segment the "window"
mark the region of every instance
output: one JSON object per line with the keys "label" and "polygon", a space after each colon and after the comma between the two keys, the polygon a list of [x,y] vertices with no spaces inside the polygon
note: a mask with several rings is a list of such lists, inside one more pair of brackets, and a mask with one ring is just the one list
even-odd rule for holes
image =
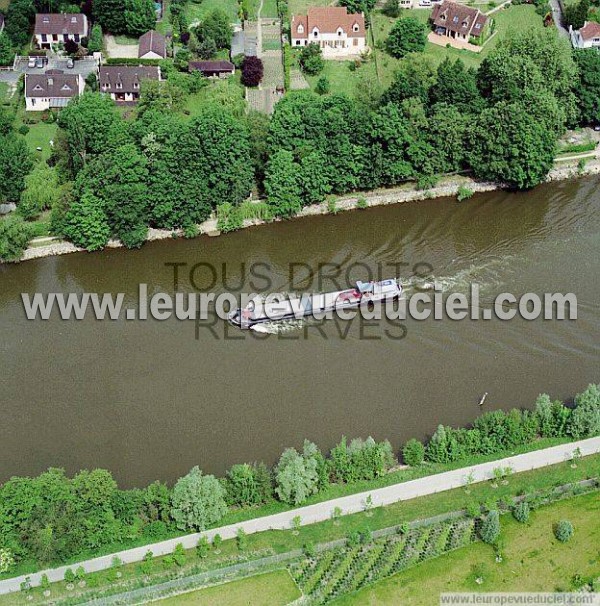
{"label": "window", "polygon": [[304,32],[304,26],[301,24],[299,24],[297,30],[298,33],[303,34]]}
{"label": "window", "polygon": [[300,40],[296,40],[296,44],[297,46],[301,44],[301,41]]}
{"label": "window", "polygon": [[138,82],[134,82],[133,85],[134,88],[137,89],[139,88],[139,84]]}
{"label": "window", "polygon": [[478,23],[475,25],[475,29],[479,29],[481,28],[481,24],[479,23]]}
{"label": "window", "polygon": [[453,22],[457,23],[458,22],[458,18],[456,15],[453,19]]}
{"label": "window", "polygon": [[354,32],[358,32],[359,30],[360,29],[358,24],[356,22],[353,26],[353,30]]}

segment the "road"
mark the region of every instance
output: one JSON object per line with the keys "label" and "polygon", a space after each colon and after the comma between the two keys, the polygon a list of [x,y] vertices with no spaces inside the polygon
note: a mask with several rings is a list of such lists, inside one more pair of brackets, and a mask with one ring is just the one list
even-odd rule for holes
{"label": "road", "polygon": [[42,575],[46,574],[51,582],[63,580],[67,568],[75,569],[82,566],[87,573],[109,569],[115,556],[125,563],[140,562],[149,550],[157,557],[171,553],[179,542],[187,549],[195,548],[200,537],[205,536],[210,542],[217,533],[224,539],[235,538],[240,527],[248,534],[270,530],[286,530],[291,528],[293,519],[298,515],[303,525],[329,520],[337,507],[346,515],[363,511],[368,497],[371,497],[373,507],[383,506],[464,486],[469,475],[473,484],[494,478],[494,469],[501,467],[510,467],[516,472],[532,470],[570,460],[577,448],[583,456],[600,453],[600,436],[477,465],[441,473],[393,485],[368,492],[364,492],[242,522],[131,549],[73,564],[0,581],[0,594],[4,594],[19,591],[21,582],[28,576],[32,585],[39,585]]}

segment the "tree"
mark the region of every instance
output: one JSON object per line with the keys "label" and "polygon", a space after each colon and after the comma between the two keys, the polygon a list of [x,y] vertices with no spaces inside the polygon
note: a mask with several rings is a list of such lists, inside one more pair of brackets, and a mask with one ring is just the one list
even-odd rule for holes
{"label": "tree", "polygon": [[135,36],[140,36],[148,31],[153,30],[156,24],[156,12],[153,0],[125,0],[123,13],[125,29],[126,33]]}
{"label": "tree", "polygon": [[12,47],[11,41],[6,33],[0,31],[0,66],[12,65],[14,59],[15,53]]}
{"label": "tree", "polygon": [[353,14],[360,13],[369,13],[375,6],[377,0],[340,0],[338,5],[347,7],[349,13]]}
{"label": "tree", "polygon": [[413,438],[406,443],[403,449],[402,454],[404,462],[408,465],[414,467],[421,465],[424,459],[425,449],[424,445],[419,441]]}
{"label": "tree", "polygon": [[330,84],[329,79],[325,76],[319,77],[319,79],[315,88],[315,92],[320,95],[324,95],[330,93]]}
{"label": "tree", "polygon": [[88,43],[88,50],[90,53],[99,52],[103,51],[103,35],[102,28],[100,24],[96,24],[92,27]]}
{"label": "tree", "polygon": [[46,164],[42,163],[37,166],[25,179],[25,189],[22,193],[18,207],[19,214],[26,219],[32,219],[39,215],[43,210],[51,209],[59,201],[60,189],[57,172]]}
{"label": "tree", "polygon": [[317,491],[317,485],[318,477],[316,468],[317,464],[315,459],[311,457],[307,458],[301,455],[293,448],[288,448],[282,454],[275,471],[276,481],[276,493],[280,500],[286,503],[297,505],[304,503],[309,496]]}
{"label": "tree", "polygon": [[310,43],[302,49],[299,59],[300,66],[305,73],[309,75],[317,75],[324,69],[324,61],[322,55],[322,51],[320,47],[317,43]]}
{"label": "tree", "polygon": [[93,16],[95,21],[102,27],[103,31],[115,34],[123,33],[126,31],[125,18],[125,14],[123,0],[94,0],[93,5]]}
{"label": "tree", "polygon": [[459,111],[466,113],[477,113],[482,109],[483,100],[477,87],[477,75],[475,69],[467,69],[461,59],[457,59],[453,62],[447,57],[437,68],[437,80],[428,93],[431,106],[441,102],[451,105],[456,106]]}
{"label": "tree", "polygon": [[0,202],[18,203],[22,193],[25,188],[25,177],[30,172],[33,167],[33,161],[25,140],[10,133],[4,136],[0,135],[0,174],[2,177],[0,180]]}
{"label": "tree", "polygon": [[519,189],[531,188],[543,181],[553,164],[556,148],[555,135],[534,115],[527,104],[520,102],[499,102],[494,106],[481,112],[474,124],[469,140],[469,162],[476,177],[500,182]]}
{"label": "tree", "polygon": [[211,38],[206,38],[201,42],[199,42],[196,51],[196,53],[200,59],[206,60],[210,60],[216,55],[218,50],[215,41]]}
{"label": "tree", "polygon": [[262,60],[254,56],[248,56],[244,58],[242,66],[242,73],[241,80],[242,84],[248,87],[255,87],[259,85],[263,77],[264,69]]}
{"label": "tree", "polygon": [[570,416],[569,423],[569,432],[572,437],[576,439],[581,439],[600,435],[600,385],[590,384],[586,390],[582,393],[577,395],[575,399],[575,407]]}
{"label": "tree", "polygon": [[387,16],[391,18],[398,18],[401,12],[399,0],[386,0],[382,12]]}
{"label": "tree", "polygon": [[33,0],[13,0],[8,6],[5,22],[5,32],[14,47],[20,47],[28,43],[30,38],[30,26],[34,19],[36,13],[36,9]]}
{"label": "tree", "polygon": [[233,32],[228,15],[223,11],[219,9],[215,9],[207,14],[203,21],[199,24],[195,31],[200,42],[210,39],[215,43],[218,49],[230,48]]}
{"label": "tree", "polygon": [[173,489],[171,514],[176,523],[178,529],[185,530],[201,531],[210,525],[220,520],[227,511],[225,500],[225,491],[220,482],[213,475],[203,475],[201,470],[196,466],[185,476],[178,480]]}
{"label": "tree", "polygon": [[396,58],[402,58],[412,52],[421,52],[425,49],[427,31],[425,26],[416,18],[408,17],[396,21],[386,41],[386,49],[389,54]]}
{"label": "tree", "polygon": [[299,212],[302,208],[301,187],[293,154],[285,149],[276,153],[269,159],[265,173],[265,190],[267,197],[267,201],[275,216],[288,218]]}
{"label": "tree", "polygon": [[196,553],[199,558],[203,559],[207,557],[210,549],[209,542],[205,536],[201,536],[198,541],[196,548]]}
{"label": "tree", "polygon": [[564,16],[564,22],[566,27],[571,26],[575,31],[583,27],[587,19],[590,7],[590,0],[581,0],[577,3],[573,4],[569,4],[565,7]]}
{"label": "tree", "polygon": [[494,544],[498,539],[500,532],[500,523],[499,512],[496,510],[491,510],[481,524],[480,533],[480,537],[482,541],[488,544]]}
{"label": "tree", "polygon": [[227,495],[227,502],[232,505],[243,506],[250,506],[258,504],[262,502],[262,498],[256,480],[256,473],[254,468],[247,464],[238,464],[233,466],[226,474],[225,484]]}
{"label": "tree", "polygon": [[76,245],[89,251],[99,250],[105,247],[109,240],[111,234],[111,230],[102,200],[92,194],[88,193],[83,195],[71,205],[66,215],[66,222],[64,228],[64,236]]}
{"label": "tree", "polygon": [[320,152],[314,151],[302,157],[297,168],[297,180],[300,184],[302,201],[303,205],[310,204],[321,203],[332,190],[328,174],[328,165],[327,158]]}
{"label": "tree", "polygon": [[578,68],[579,76],[579,82],[574,88],[577,99],[582,124],[596,124],[600,123],[600,55],[596,49],[579,49],[574,51],[574,58]]}
{"label": "tree", "polygon": [[514,517],[518,522],[523,523],[527,523],[529,519],[530,515],[530,508],[528,503],[524,499],[517,504],[513,508],[512,512]]}
{"label": "tree", "polygon": [[567,520],[561,520],[555,524],[554,528],[554,532],[555,536],[559,541],[564,543],[569,541],[574,534],[574,530],[573,526],[571,522]]}

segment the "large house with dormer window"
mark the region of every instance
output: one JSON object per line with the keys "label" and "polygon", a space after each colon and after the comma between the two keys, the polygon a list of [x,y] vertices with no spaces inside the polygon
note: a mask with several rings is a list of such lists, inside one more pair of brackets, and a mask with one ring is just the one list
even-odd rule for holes
{"label": "large house with dormer window", "polygon": [[139,99],[142,82],[145,80],[161,80],[161,75],[160,68],[155,66],[101,66],[98,73],[99,83],[99,92],[110,95],[112,99],[118,103],[136,103]]}
{"label": "large house with dormer window", "polygon": [[572,26],[569,26],[569,34],[574,48],[584,49],[591,48],[600,49],[600,23],[584,21],[584,26],[578,30],[574,30]]}
{"label": "large house with dormer window", "polygon": [[348,14],[346,7],[309,7],[306,15],[293,15],[291,22],[291,39],[292,47],[304,47],[311,43],[316,43],[321,47],[324,58],[357,55],[366,50],[366,35],[364,14]]}
{"label": "large house with dormer window", "polygon": [[49,49],[54,45],[63,44],[69,40],[79,44],[83,38],[88,36],[88,20],[86,15],[82,13],[72,14],[65,13],[55,14],[44,14],[40,13],[36,15],[34,35],[37,46],[41,49]]}
{"label": "large house with dormer window", "polygon": [[436,5],[433,10],[431,17],[434,32],[439,35],[469,42],[473,39],[479,39],[483,36],[488,19],[486,15],[476,8],[472,8],[456,2],[452,0],[445,0],[440,4]]}
{"label": "large house with dormer window", "polygon": [[73,98],[83,94],[85,85],[82,75],[70,73],[66,74],[60,70],[49,70],[43,74],[25,74],[25,89],[26,111],[43,111],[51,109],[59,109],[65,107]]}

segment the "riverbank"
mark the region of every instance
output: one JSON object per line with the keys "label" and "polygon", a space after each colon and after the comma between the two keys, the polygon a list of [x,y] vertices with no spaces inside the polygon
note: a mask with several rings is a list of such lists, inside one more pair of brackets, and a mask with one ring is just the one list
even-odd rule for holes
{"label": "riverbank", "polygon": [[[154,557],[170,555],[179,543],[186,549],[194,549],[202,536],[211,542],[217,534],[224,540],[233,539],[239,536],[241,528],[245,535],[280,530],[286,531],[294,527],[294,519],[300,519],[302,527],[331,520],[333,514],[337,511],[339,515],[333,517],[370,513],[366,509],[375,509],[379,511],[389,505],[459,488],[470,487],[495,478],[495,469],[511,467],[513,473],[526,472],[568,462],[577,451],[579,458],[600,454],[600,437],[595,437],[486,463],[462,468],[370,491],[347,496],[266,516],[197,533],[183,535],[169,540],[143,546],[68,565],[10,578],[0,581],[0,595],[20,591],[21,584],[27,580],[33,587],[39,585],[44,574],[50,582],[62,581],[67,570],[82,567],[86,574],[109,569],[114,566],[115,558],[124,565],[143,561],[149,550]],[[368,501],[371,505],[366,507]]]}
{"label": "riverbank", "polygon": [[[504,184],[478,181],[466,176],[453,175],[440,180],[436,186],[423,190],[417,189],[414,183],[407,183],[394,188],[376,190],[338,197],[333,202],[326,202],[305,207],[295,218],[332,214],[340,212],[401,203],[458,196],[459,189],[469,190],[474,194],[504,189]],[[600,159],[593,153],[558,159],[547,177],[546,182],[562,181],[575,178],[600,174]],[[24,252],[20,262],[25,261],[86,251],[69,242],[57,239],[47,245],[44,238],[33,242]],[[147,242],[184,237],[182,230],[167,230],[149,228]],[[198,226],[198,236],[217,236],[221,234],[217,226],[217,219],[212,217]],[[242,229],[282,221],[281,219],[270,220],[250,219],[243,222]],[[117,240],[110,240],[106,248],[122,248],[123,244]],[[577,166],[581,160],[585,162],[584,167]]]}

